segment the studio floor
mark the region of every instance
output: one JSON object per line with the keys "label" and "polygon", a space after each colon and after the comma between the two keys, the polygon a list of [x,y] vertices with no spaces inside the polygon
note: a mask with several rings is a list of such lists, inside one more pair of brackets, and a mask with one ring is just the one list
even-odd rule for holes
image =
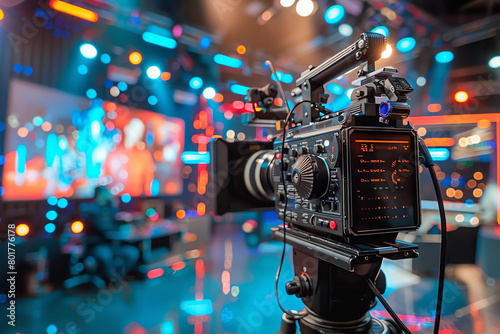
{"label": "studio floor", "polygon": [[[61,290],[36,298],[21,298],[17,300],[17,325],[15,329],[6,327],[3,320],[0,326],[0,333],[42,334],[69,333],[123,333],[127,334],[206,333],[276,333],[280,325],[281,312],[275,300],[274,281],[282,246],[279,242],[265,242],[253,250],[247,246],[244,232],[236,225],[217,226],[204,257],[190,260],[185,267],[174,272],[168,272],[157,278],[144,280],[130,277],[112,283],[108,289]],[[441,333],[460,334],[500,333],[500,301],[498,285],[494,281],[469,283],[469,289],[464,282],[446,280],[444,296],[444,315]],[[416,276],[391,263],[384,263],[383,267],[388,279],[386,298],[403,320],[414,333],[431,333],[437,287],[437,279]],[[284,283],[293,277],[291,270],[290,252],[288,252],[282,275],[280,287],[284,289]],[[301,309],[301,303],[297,298],[286,296],[281,302],[289,309]],[[378,317],[389,316],[379,303],[371,314]]]}

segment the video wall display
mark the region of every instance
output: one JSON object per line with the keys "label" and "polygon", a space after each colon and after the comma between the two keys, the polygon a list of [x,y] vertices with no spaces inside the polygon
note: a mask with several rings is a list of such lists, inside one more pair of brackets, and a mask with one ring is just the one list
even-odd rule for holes
{"label": "video wall display", "polygon": [[183,151],[185,125],[181,119],[100,100],[74,96],[61,91],[16,79],[10,81],[4,150],[6,159],[3,174],[4,200],[31,200],[44,199],[51,196],[79,198],[93,197],[95,186],[106,185],[114,195],[146,196],[179,195],[183,191],[181,155]]}

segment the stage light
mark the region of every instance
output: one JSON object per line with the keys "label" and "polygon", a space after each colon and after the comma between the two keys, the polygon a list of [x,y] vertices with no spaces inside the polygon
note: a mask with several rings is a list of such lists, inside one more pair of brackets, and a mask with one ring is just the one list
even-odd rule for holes
{"label": "stage light", "polygon": [[142,55],[138,52],[132,52],[131,54],[130,52],[129,59],[130,63],[137,65],[141,63],[142,61]]}
{"label": "stage light", "polygon": [[47,330],[47,334],[56,334],[57,332],[57,327],[54,325],[52,324],[48,326],[46,332]]}
{"label": "stage light", "polygon": [[240,60],[235,58],[220,54],[216,54],[214,57],[214,62],[220,65],[221,65],[233,68],[240,68],[243,66],[243,62]]}
{"label": "stage light", "polygon": [[57,204],[58,200],[59,199],[55,196],[50,196],[47,200],[47,201],[49,205],[53,205],[53,206]]}
{"label": "stage light", "polygon": [[161,80],[166,81],[168,81],[171,77],[171,76],[170,72],[163,72],[161,75]]}
{"label": "stage light", "polygon": [[113,95],[111,96],[116,97],[120,95],[120,89],[119,91],[118,87],[114,86],[110,88],[110,95]]}
{"label": "stage light", "polygon": [[189,84],[191,88],[196,89],[201,88],[203,84],[203,80],[200,78],[198,77],[194,77],[190,80]]}
{"label": "stage light", "polygon": [[463,103],[467,101],[469,96],[468,95],[465,91],[459,91],[455,93],[454,98],[456,102]]}
{"label": "stage light", "polygon": [[32,121],[35,126],[40,126],[42,125],[44,120],[43,119],[43,118],[39,116],[35,116]]}
{"label": "stage light", "polygon": [[194,151],[186,151],[181,154],[181,159],[186,165],[197,164],[208,164],[210,161],[210,154],[211,153],[207,152],[202,153]]}
{"label": "stage light", "polygon": [[435,59],[437,62],[442,63],[447,63],[453,60],[454,59],[454,55],[452,52],[448,51],[443,51],[436,54]]}
{"label": "stage light", "polygon": [[54,232],[56,228],[54,224],[53,223],[49,223],[47,224],[46,224],[44,228],[47,233],[52,233]]}
{"label": "stage light", "polygon": [[17,235],[20,236],[25,236],[29,233],[30,229],[29,229],[28,225],[24,224],[19,224],[16,228],[15,230]]}
{"label": "stage light", "polygon": [[[287,73],[283,73],[279,71],[276,71],[278,78],[281,82],[288,84],[293,82],[293,77],[292,75]],[[271,75],[271,79],[275,81],[277,80],[273,72]]]}
{"label": "stage light", "polygon": [[100,60],[101,58],[101,61],[105,64],[109,64],[111,60],[111,58],[109,54],[105,53],[103,55],[102,53]]}
{"label": "stage light", "polygon": [[428,148],[429,152],[431,155],[434,161],[444,161],[448,159],[450,155],[450,153],[448,149],[444,148]]}
{"label": "stage light", "polygon": [[381,58],[386,59],[390,57],[392,53],[392,49],[391,45],[387,44],[386,47],[385,51],[381,54]]}
{"label": "stage light", "polygon": [[156,96],[151,95],[151,96],[148,97],[148,103],[151,105],[156,105],[158,102],[158,100]]}
{"label": "stage light", "polygon": [[82,222],[80,221],[76,221],[71,224],[71,230],[72,232],[77,234],[82,232],[84,228],[84,226]]}
{"label": "stage light", "polygon": [[84,65],[80,65],[78,68],[78,73],[82,75],[84,75],[88,73],[88,68]]}
{"label": "stage light", "polygon": [[233,84],[230,88],[231,92],[233,92],[233,93],[246,96],[247,92],[249,88],[249,87],[244,86],[237,84]]}
{"label": "stage light", "polygon": [[[297,2],[296,9],[297,14],[303,17],[309,16],[314,10],[314,5],[313,1],[309,0],[300,0]],[[326,20],[326,15],[325,18]]]}
{"label": "stage light", "polygon": [[87,43],[80,45],[80,51],[82,55],[86,58],[91,59],[95,58],[97,55],[97,49],[91,44]]}
{"label": "stage light", "polygon": [[152,66],[147,69],[147,74],[149,78],[153,79],[157,79],[159,78],[161,74],[161,70],[156,66]]}
{"label": "stage light", "polygon": [[205,50],[209,48],[211,44],[211,40],[210,37],[206,36],[205,36],[201,38],[199,42],[199,45],[202,50]]}
{"label": "stage light", "polygon": [[56,219],[58,215],[56,211],[52,210],[49,210],[46,214],[46,218],[51,221]]}
{"label": "stage light", "polygon": [[24,66],[23,73],[24,74],[27,76],[31,76],[33,74],[33,70],[30,66],[26,66],[25,68]]}
{"label": "stage light", "polygon": [[147,275],[149,279],[152,279],[160,277],[164,274],[164,270],[162,268],[159,268],[155,269],[148,271]]}
{"label": "stage light", "polygon": [[128,89],[128,85],[124,82],[122,81],[118,83],[117,86],[120,91],[122,91],[122,92],[127,90]]}
{"label": "stage light", "polygon": [[245,54],[246,50],[246,47],[243,45],[239,45],[237,48],[237,52],[240,54]]}
{"label": "stage light", "polygon": [[292,6],[295,2],[295,0],[280,0],[280,3],[282,7],[288,7]]}
{"label": "stage light", "polygon": [[[326,22],[330,24],[334,24],[340,22],[343,18],[345,14],[345,12],[344,8],[340,5],[333,5],[326,10],[325,15],[324,17]],[[310,14],[310,13],[306,15],[303,16],[306,16]]]}
{"label": "stage light", "polygon": [[177,43],[174,39],[156,34],[149,32],[144,32],[142,36],[143,40],[149,43],[153,44],[167,48],[172,49],[176,48],[177,44]]}
{"label": "stage light", "polygon": [[417,85],[420,86],[424,86],[426,83],[426,78],[421,76],[422,77],[418,77],[416,81]]}
{"label": "stage light", "polygon": [[204,89],[202,93],[203,97],[208,100],[213,99],[215,97],[216,93],[215,89],[211,87],[208,87]]}
{"label": "stage light", "polygon": [[0,20],[3,20],[4,16],[4,13],[2,9],[0,9]]}
{"label": "stage light", "polygon": [[347,37],[351,36],[353,33],[353,29],[351,25],[347,24],[341,24],[339,27],[339,33],[344,36]]}
{"label": "stage light", "polygon": [[186,215],[186,214],[185,210],[178,210],[176,213],[176,217],[179,219],[183,219]]}
{"label": "stage light", "polygon": [[379,26],[374,28],[370,31],[373,32],[378,33],[384,35],[386,37],[390,36],[389,35],[389,29],[387,27],[383,26]]}
{"label": "stage light", "polygon": [[93,99],[97,97],[97,92],[93,89],[88,89],[86,92],[86,94],[89,99]]}
{"label": "stage light", "polygon": [[94,12],[89,10],[66,2],[55,0],[51,0],[49,4],[51,8],[58,11],[80,18],[87,21],[94,22],[98,22],[98,15]]}
{"label": "stage light", "polygon": [[404,53],[407,52],[411,51],[416,46],[416,42],[414,38],[410,37],[406,37],[398,41],[396,47],[399,51]]}
{"label": "stage light", "polygon": [[23,65],[22,65],[18,63],[19,64],[15,64],[13,67],[13,70],[14,72],[19,74],[22,73],[23,69],[24,69]]}
{"label": "stage light", "polygon": [[131,195],[127,193],[123,194],[121,197],[121,201],[124,203],[129,203],[131,200]]}
{"label": "stage light", "polygon": [[491,68],[496,68],[500,67],[500,56],[495,56],[489,60],[488,65]]}
{"label": "stage light", "polygon": [[57,206],[60,208],[66,208],[68,204],[68,200],[65,198],[60,198],[58,201]]}

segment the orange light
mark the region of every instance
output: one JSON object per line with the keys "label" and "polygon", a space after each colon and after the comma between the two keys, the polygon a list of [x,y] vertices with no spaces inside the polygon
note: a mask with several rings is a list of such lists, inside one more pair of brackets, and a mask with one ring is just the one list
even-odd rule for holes
{"label": "orange light", "polygon": [[132,52],[131,54],[130,52],[129,59],[130,63],[137,65],[141,63],[142,61],[142,55],[138,52]]}
{"label": "orange light", "polygon": [[2,9],[0,9],[0,19],[1,21],[4,17],[4,13]]}
{"label": "orange light", "polygon": [[183,219],[185,217],[186,213],[184,210],[178,210],[176,213],[176,217],[179,219]]}
{"label": "orange light", "polygon": [[469,96],[468,95],[465,91],[460,91],[456,93],[454,97],[457,102],[462,103],[463,103],[467,101]]}
{"label": "orange light", "polygon": [[276,106],[281,107],[283,104],[283,100],[280,98],[278,97],[274,99],[274,104],[275,102]]}
{"label": "orange light", "polygon": [[203,202],[199,202],[201,203],[198,203],[197,208],[197,214],[200,216],[204,215],[206,210],[205,204]]}
{"label": "orange light", "polygon": [[448,138],[442,137],[444,138],[427,138],[423,141],[425,142],[426,146],[431,147],[449,147],[454,145],[455,144],[455,140],[452,138]]}
{"label": "orange light", "polygon": [[212,100],[215,102],[219,103],[223,102],[223,95],[219,93],[217,93]]}
{"label": "orange light", "polygon": [[186,265],[185,262],[181,261],[175,263],[171,266],[174,271],[178,271],[184,268],[185,268]]}
{"label": "orange light", "polygon": [[41,127],[43,131],[47,132],[51,130],[52,126],[50,122],[46,121],[42,124],[42,126]]}
{"label": "orange light", "polygon": [[171,77],[171,73],[169,72],[163,72],[161,75],[161,80],[166,81],[168,81]]}
{"label": "orange light", "polygon": [[491,122],[490,121],[486,119],[482,119],[477,122],[477,126],[480,128],[484,128],[482,129],[489,128],[491,126]]}
{"label": "orange light", "polygon": [[84,226],[82,222],[80,221],[76,221],[71,224],[71,231],[74,233],[81,233],[83,230]]}
{"label": "orange light", "polygon": [[246,50],[246,47],[243,45],[239,45],[237,48],[237,52],[240,54],[245,54]]}
{"label": "orange light", "polygon": [[28,130],[26,127],[23,127],[19,128],[17,133],[18,133],[19,136],[23,138],[27,136],[29,131]]}
{"label": "orange light", "polygon": [[428,107],[428,111],[431,112],[437,112],[441,111],[442,108],[440,104],[438,103],[434,104],[429,104]]}
{"label": "orange light", "polygon": [[16,234],[19,236],[26,236],[29,232],[30,229],[29,229],[28,225],[24,224],[19,224],[16,228]]}
{"label": "orange light", "polygon": [[80,18],[87,21],[94,22],[98,22],[98,15],[94,12],[84,8],[62,1],[56,0],[51,0],[49,4],[51,8],[58,11]]}

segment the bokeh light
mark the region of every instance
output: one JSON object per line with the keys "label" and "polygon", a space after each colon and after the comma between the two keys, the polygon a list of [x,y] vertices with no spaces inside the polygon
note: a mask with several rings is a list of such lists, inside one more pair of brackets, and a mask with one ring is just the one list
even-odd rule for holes
{"label": "bokeh light", "polygon": [[30,229],[29,229],[28,225],[24,224],[20,224],[18,225],[17,225],[15,230],[17,235],[20,236],[25,236],[29,233]]}
{"label": "bokeh light", "polygon": [[142,61],[142,55],[138,52],[131,52],[129,56],[129,60],[131,64],[136,65],[140,64]]}
{"label": "bokeh light", "polygon": [[80,50],[81,54],[86,58],[91,59],[95,58],[97,55],[97,49],[92,44],[86,43],[81,45]]}
{"label": "bokeh light", "polygon": [[80,221],[76,221],[71,224],[71,230],[72,232],[77,234],[82,232],[84,228],[84,226],[82,222]]}

